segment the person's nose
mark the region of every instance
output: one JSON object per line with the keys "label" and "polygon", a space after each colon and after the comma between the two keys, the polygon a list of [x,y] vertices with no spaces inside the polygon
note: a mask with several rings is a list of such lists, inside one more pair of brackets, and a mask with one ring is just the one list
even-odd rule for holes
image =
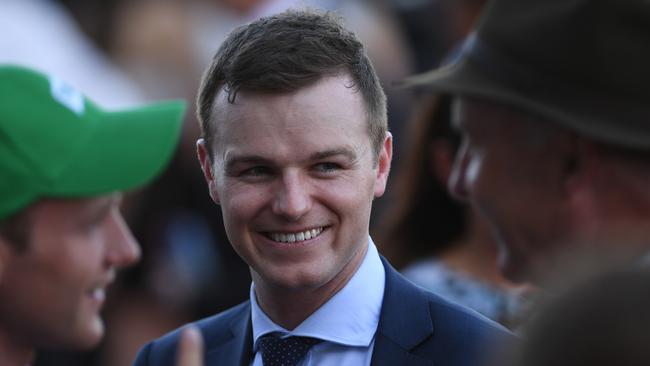
{"label": "person's nose", "polygon": [[454,161],[452,169],[447,182],[449,193],[455,198],[462,201],[467,201],[469,197],[466,178],[469,159],[466,144],[463,143],[458,151]]}
{"label": "person's nose", "polygon": [[283,175],[273,203],[273,213],[280,216],[290,221],[297,221],[307,213],[311,207],[311,197],[303,177],[297,172],[290,172]]}
{"label": "person's nose", "polygon": [[107,248],[106,259],[108,265],[118,268],[125,267],[137,263],[141,256],[141,252],[140,247],[125,222],[121,214],[118,210],[114,210],[110,215],[108,226]]}

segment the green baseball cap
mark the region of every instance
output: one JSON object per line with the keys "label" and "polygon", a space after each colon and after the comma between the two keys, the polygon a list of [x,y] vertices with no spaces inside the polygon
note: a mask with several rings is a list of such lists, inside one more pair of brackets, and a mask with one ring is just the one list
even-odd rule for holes
{"label": "green baseball cap", "polygon": [[21,66],[0,64],[0,220],[17,212],[41,197],[59,197],[68,198],[93,196],[135,188],[146,183],[157,175],[168,162],[178,141],[186,105],[184,101],[166,101],[121,111],[105,111],[62,80]]}

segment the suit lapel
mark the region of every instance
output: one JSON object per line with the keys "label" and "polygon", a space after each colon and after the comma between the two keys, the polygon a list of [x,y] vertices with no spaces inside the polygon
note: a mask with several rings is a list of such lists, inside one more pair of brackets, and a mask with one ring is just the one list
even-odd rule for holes
{"label": "suit lapel", "polygon": [[[382,309],[375,341],[371,365],[376,366],[409,365],[431,365],[430,361],[424,360],[410,351],[433,334],[433,328],[428,299],[424,293],[405,279],[382,257],[381,259],[386,273],[386,283]],[[250,304],[235,315],[230,323],[232,336],[207,349],[205,362],[206,366],[229,365],[238,365],[245,366],[249,365],[252,358],[252,329]]]}
{"label": "suit lapel", "polygon": [[433,334],[433,328],[428,299],[424,293],[405,279],[382,257],[382,262],[386,272],[386,284],[381,314],[377,331],[371,364],[375,366],[390,365],[422,365],[431,363],[411,353],[411,350],[428,338]]}
{"label": "suit lapel", "polygon": [[242,307],[242,311],[235,315],[230,323],[230,328],[232,333],[232,337],[219,343],[206,352],[205,366],[235,365],[248,366],[252,358],[252,335],[251,314],[250,305]]}

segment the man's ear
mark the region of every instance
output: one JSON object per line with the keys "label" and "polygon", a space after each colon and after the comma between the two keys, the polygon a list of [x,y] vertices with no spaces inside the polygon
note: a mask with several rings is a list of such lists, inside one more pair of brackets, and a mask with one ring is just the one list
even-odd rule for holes
{"label": "man's ear", "polygon": [[374,193],[375,198],[381,197],[385,191],[390,170],[390,167],[392,159],[392,134],[387,131],[384,140],[382,147],[378,156],[378,166],[375,184]]}
{"label": "man's ear", "polygon": [[598,193],[596,187],[600,168],[598,148],[595,143],[581,137],[573,135],[572,147],[565,156],[564,163],[564,174],[563,187],[570,207],[576,220],[585,224],[599,222],[594,217],[597,213],[597,209]]}
{"label": "man's ear", "polygon": [[209,155],[207,147],[203,138],[199,138],[196,143],[197,149],[197,153],[200,164],[202,170],[209,189],[209,193],[213,201],[218,204],[220,203],[216,186],[216,182],[215,177],[213,173],[213,168],[212,161]]}

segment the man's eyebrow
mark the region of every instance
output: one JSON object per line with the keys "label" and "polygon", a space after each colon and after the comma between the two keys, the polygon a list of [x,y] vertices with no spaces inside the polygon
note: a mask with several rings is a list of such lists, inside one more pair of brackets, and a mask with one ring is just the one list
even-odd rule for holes
{"label": "man's eyebrow", "polygon": [[232,170],[236,165],[241,164],[256,164],[267,165],[272,164],[270,160],[258,155],[243,155],[239,156],[230,157],[226,158],[225,167],[225,171]]}
{"label": "man's eyebrow", "polygon": [[[224,166],[226,171],[232,170],[235,166],[240,164],[255,165],[264,165],[266,166],[273,165],[273,161],[267,158],[257,155],[244,155],[240,156],[227,157]],[[321,160],[337,156],[343,156],[350,160],[357,160],[357,154],[351,148],[342,147],[313,153],[309,156],[308,161],[314,161]]]}
{"label": "man's eyebrow", "polygon": [[315,154],[310,155],[310,160],[312,161],[321,160],[333,157],[342,155],[346,157],[347,159],[352,160],[357,160],[357,155],[354,150],[347,148],[343,147],[339,148],[313,153]]}
{"label": "man's eyebrow", "polygon": [[123,196],[122,192],[116,192],[107,197],[96,204],[93,204],[86,208],[84,214],[87,218],[89,223],[93,223],[98,222],[104,219],[110,212],[114,208],[118,208],[121,204]]}

